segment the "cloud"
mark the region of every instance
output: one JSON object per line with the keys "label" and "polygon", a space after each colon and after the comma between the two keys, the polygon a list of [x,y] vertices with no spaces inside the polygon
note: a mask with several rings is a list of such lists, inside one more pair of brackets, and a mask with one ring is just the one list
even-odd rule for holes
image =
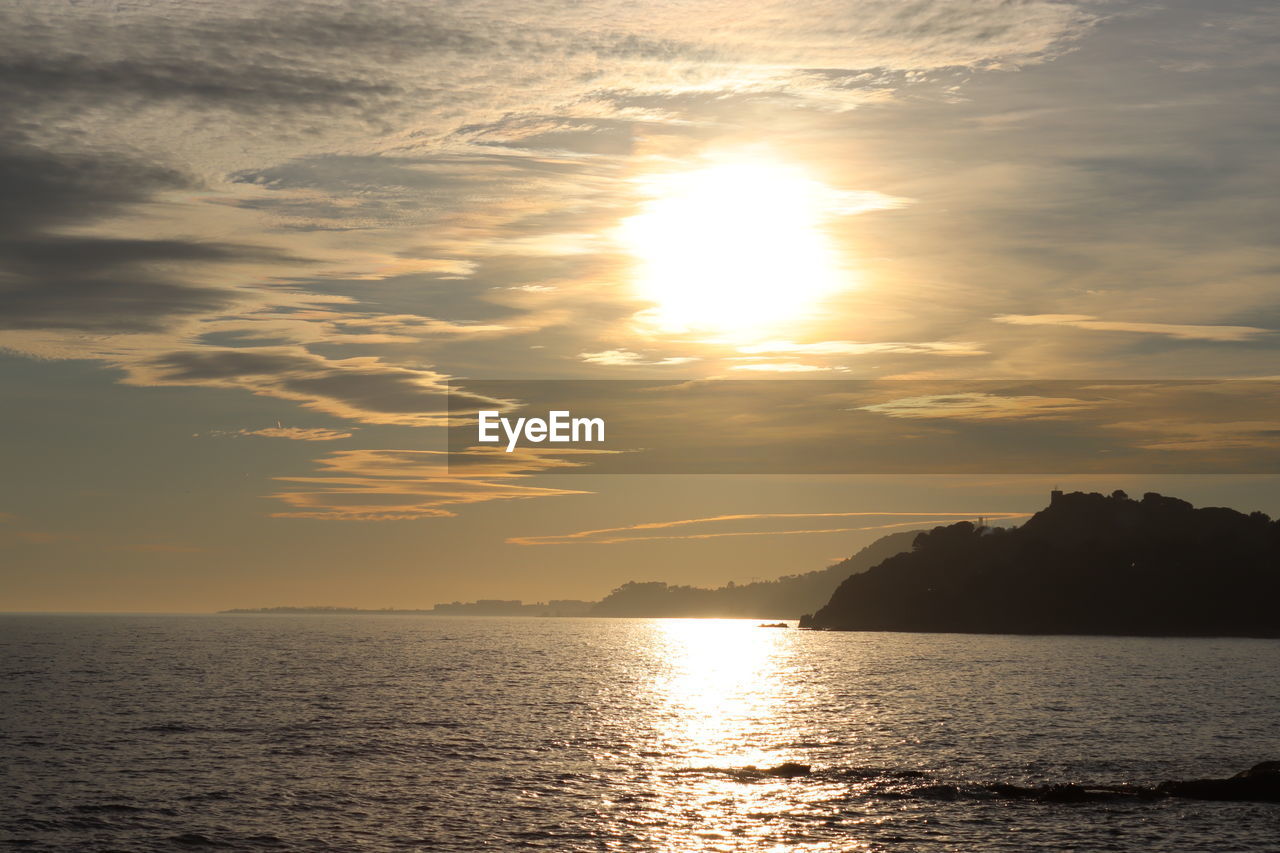
{"label": "cloud", "polygon": [[[308,263],[307,259],[279,247],[256,243],[169,236],[128,236],[103,232],[102,223],[125,221],[159,199],[180,191],[201,190],[197,178],[138,158],[108,151],[70,152],[41,148],[15,134],[0,132],[0,346],[34,354],[111,360],[122,348],[104,336],[133,336],[135,340],[172,334],[177,345],[181,326],[214,316],[250,312],[266,299],[243,284],[245,279],[282,273]],[[282,307],[329,301],[333,297],[309,296],[281,286],[269,297]]]}
{"label": "cloud", "polygon": [[765,372],[794,373],[807,373],[843,370],[847,368],[816,365],[797,362],[751,362],[753,363],[731,365],[730,370]]}
{"label": "cloud", "polygon": [[159,330],[172,318],[229,309],[237,299],[232,289],[201,284],[173,271],[174,266],[285,263],[297,260],[288,254],[262,247],[212,241],[112,237],[65,233],[66,229],[121,213],[160,192],[194,188],[194,180],[178,171],[107,152],[94,155],[43,150],[9,134],[0,134],[0,303],[0,330],[60,329],[90,332]]}
{"label": "cloud", "polygon": [[[118,154],[57,153],[0,135],[0,223],[7,228],[0,238],[0,347],[38,357],[100,359],[122,370],[131,385],[212,385],[297,401],[316,410],[364,422],[429,425],[441,422],[445,373],[418,367],[399,367],[375,356],[339,359],[316,355],[306,347],[325,344],[385,344],[492,337],[521,331],[527,319],[514,324],[442,319],[400,312],[352,310],[350,297],[304,292],[282,275],[316,268],[317,262],[277,247],[246,242],[100,233],[104,223],[143,219],[175,191],[200,189],[195,178]],[[456,274],[470,269],[470,262],[459,261],[441,271]],[[185,203],[171,208],[189,214]],[[401,259],[418,267],[422,260]]]}
{"label": "cloud", "polygon": [[231,310],[241,296],[232,289],[195,285],[165,271],[174,265],[237,264],[268,262],[282,264],[293,260],[252,246],[163,240],[45,237],[20,241],[0,240],[0,262],[8,269],[8,280],[0,285],[0,330],[62,329],[103,333],[163,331],[174,318]]}
{"label": "cloud", "polygon": [[1146,433],[1147,437],[1137,440],[1133,446],[1148,450],[1193,452],[1243,450],[1280,449],[1280,421],[1235,421],[1201,422],[1159,420],[1107,423],[1108,428],[1141,433]]}
{"label": "cloud", "polygon": [[50,227],[79,223],[118,212],[127,206],[147,200],[153,193],[164,190],[193,189],[196,181],[190,176],[172,168],[112,152],[89,153],[58,151],[38,146],[18,136],[0,133],[0,184],[6,191],[0,194],[0,228],[4,235],[31,234]]}
{"label": "cloud", "polygon": [[1225,342],[1237,342],[1251,340],[1261,335],[1272,334],[1274,330],[1247,326],[1176,324],[1101,320],[1090,315],[1061,314],[1014,315],[1009,314],[994,317],[994,321],[1014,325],[1039,326],[1062,326],[1101,331],[1114,331],[1165,336],[1177,339]]}
{"label": "cloud", "polygon": [[[352,437],[353,432],[321,428],[285,427],[278,425],[274,427],[269,427],[257,429],[242,429],[233,431],[215,430],[202,435],[216,438],[231,437],[245,437],[254,436],[306,441],[325,441],[338,440]],[[200,438],[200,433],[195,436]]]}
{"label": "cloud", "polygon": [[[601,0],[586,8],[572,3],[530,7],[508,0],[467,11],[445,2],[326,3],[289,0],[279,3],[245,2],[226,7],[191,5],[156,9],[87,3],[36,10],[19,4],[3,16],[6,95],[33,102],[36,91],[81,103],[111,99],[140,104],[170,101],[204,108],[215,105],[238,111],[284,107],[330,113],[351,110],[372,122],[376,106],[394,113],[410,106],[461,109],[474,100],[500,114],[507,107],[541,97],[548,86],[566,102],[622,78],[649,88],[682,85],[693,89],[715,80],[777,76],[779,70],[862,69],[915,70],[1039,61],[1057,54],[1091,27],[1098,17],[1075,4],[1025,0],[1013,6],[999,0],[903,5],[892,0],[862,0],[851,5],[837,0],[764,0],[735,6],[731,13],[717,0],[678,3]],[[493,67],[493,76],[476,75],[476,67]],[[494,78],[512,93],[502,99]]]}
{"label": "cloud", "polygon": [[555,116],[511,116],[493,123],[460,128],[456,133],[467,138],[475,144],[535,152],[561,152],[569,154],[619,156],[631,154],[634,148],[636,133],[653,124],[601,117],[567,119]]}
{"label": "cloud", "polygon": [[154,386],[185,385],[244,389],[258,395],[297,401],[307,408],[364,423],[416,426],[445,426],[451,393],[455,404],[498,406],[501,401],[467,395],[463,389],[449,389],[446,375],[434,371],[391,366],[374,357],[331,359],[308,352],[301,347],[211,348],[171,352],[132,366],[129,384]]}
{"label": "cloud", "polygon": [[326,154],[296,157],[275,166],[237,171],[228,177],[233,183],[259,191],[237,203],[242,207],[267,212],[293,228],[369,229],[373,227],[412,223],[440,222],[443,230],[452,216],[466,221],[468,211],[476,207],[510,206],[515,209],[528,204],[528,196],[511,195],[515,184],[526,183],[525,194],[545,183],[560,183],[561,173],[577,171],[529,157],[475,153],[468,156],[435,150],[423,153],[387,153],[355,155]]}
{"label": "cloud", "polygon": [[883,414],[894,418],[917,419],[950,419],[966,421],[1010,420],[1039,420],[1065,418],[1097,407],[1099,403],[1068,397],[1050,397],[1034,395],[1002,395],[983,392],[962,392],[950,394],[933,394],[899,398],[886,402],[858,407],[860,410]]}
{"label": "cloud", "polygon": [[397,314],[375,314],[350,310],[343,311],[318,308],[286,309],[268,307],[256,310],[246,310],[238,316],[201,319],[198,328],[200,344],[229,345],[244,347],[275,341],[286,341],[298,344],[357,345],[401,343],[416,343],[424,340],[451,341],[493,338],[528,330],[520,326],[484,323],[446,321],[419,315]]}
{"label": "cloud", "polygon": [[[1029,310],[1025,281],[1070,281],[1075,293],[1148,261],[1111,227],[1118,220],[1148,223],[1147,208],[1105,195],[1127,175],[1141,198],[1194,219],[1215,198],[1263,197],[1262,159],[1232,138],[1198,151],[1210,127],[1250,132],[1250,125],[1207,119],[1196,103],[1223,103],[1204,75],[1167,89],[1161,80],[1115,72],[1115,57],[1067,58],[1120,27],[1097,5],[1038,0],[901,3],[896,0],[759,0],[728,10],[721,2],[556,4],[531,8],[506,0],[467,10],[444,2],[230,4],[11,4],[0,11],[0,95],[25,109],[0,141],[0,264],[0,341],[19,352],[101,359],[140,384],[210,385],[284,399],[363,423],[438,425],[441,386],[451,372],[489,376],[518,362],[527,372],[565,370],[573,357],[594,368],[691,364],[631,337],[627,260],[601,235],[634,208],[632,178],[690,160],[709,147],[775,128],[779,157],[806,161],[830,187],[879,187],[840,192],[846,211],[915,205],[838,230],[864,284],[805,337],[745,347],[734,371],[817,374],[846,357],[934,358],[991,356],[1026,371],[1063,363],[1047,354],[970,341],[964,325],[999,311]],[[1124,305],[1097,300],[1088,315],[1001,314],[1002,323],[1110,328],[1192,340],[1256,340],[1263,328],[1107,322]],[[1217,282],[1224,263],[1251,267],[1254,279],[1212,285],[1269,301],[1271,258],[1224,248],[1218,262],[1203,255],[1202,280]],[[1076,75],[1094,70],[1131,87],[1100,105],[1080,98]],[[1098,113],[1113,128],[1116,107],[1142,108],[1153,120],[1122,127],[1082,158],[1080,139],[1099,140]],[[1174,9],[1162,34],[1196,31],[1199,18]],[[1251,205],[1235,214],[1257,227],[1273,218]],[[362,347],[360,359],[335,357],[335,346]],[[1128,51],[1132,33],[1119,28],[1110,41]],[[514,336],[540,330],[536,353]],[[1025,74],[975,74],[980,69],[1028,70]],[[1183,118],[1170,124],[1161,99]]]}
{"label": "cloud", "polygon": [[277,103],[289,107],[358,108],[400,93],[399,87],[387,83],[290,68],[280,64],[214,62],[198,54],[184,60],[177,57],[91,57],[64,54],[60,56],[10,56],[0,63],[1,88],[11,99],[33,102],[36,91],[86,102],[106,98],[146,105],[150,102],[176,100],[202,106],[217,105],[245,111]]}
{"label": "cloud", "polygon": [[[739,514],[643,523],[619,527],[585,530],[567,534],[513,537],[506,540],[509,544],[528,545],[590,544],[617,544],[641,541],[681,539],[703,539],[740,536],[793,535],[840,533],[918,525],[927,520],[971,519],[983,517],[994,522],[1026,517],[1031,514],[1011,512],[942,513],[869,511],[864,512],[792,513],[769,513]],[[881,517],[910,518],[914,520],[867,526],[833,528],[716,530],[715,528],[747,522],[758,527],[761,522],[783,521],[789,524],[801,519],[824,520],[838,518],[877,518]],[[655,532],[678,528],[683,530],[711,527],[711,531],[686,533]]]}
{"label": "cloud", "polygon": [[749,354],[845,355],[857,355],[887,353],[926,354],[952,356],[978,356],[988,354],[978,344],[969,342],[928,341],[924,342],[883,342],[823,341],[807,343],[797,343],[790,341],[780,340],[738,347],[738,352]]}
{"label": "cloud", "polygon": [[578,354],[578,358],[587,363],[610,366],[663,366],[684,364],[699,360],[692,357],[665,357],[647,361],[644,355],[629,350],[615,349],[598,352],[583,352]]}
{"label": "cloud", "polygon": [[602,451],[560,450],[554,455],[525,448],[507,454],[499,449],[478,448],[458,453],[418,450],[361,450],[339,451],[317,461],[322,471],[316,475],[274,478],[280,482],[296,484],[293,488],[270,495],[292,508],[271,514],[275,517],[354,521],[408,520],[456,516],[455,507],[492,501],[582,495],[590,492],[527,485],[524,481],[530,475],[579,466],[574,456],[585,457]]}

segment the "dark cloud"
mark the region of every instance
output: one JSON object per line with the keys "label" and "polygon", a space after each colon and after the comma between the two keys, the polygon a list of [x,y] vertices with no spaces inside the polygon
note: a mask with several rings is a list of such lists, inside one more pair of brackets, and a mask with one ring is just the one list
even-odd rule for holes
{"label": "dark cloud", "polygon": [[304,157],[263,169],[237,171],[230,176],[231,182],[256,185],[270,190],[317,189],[333,192],[387,191],[401,188],[421,191],[466,185],[470,176],[443,168],[431,168],[432,164],[447,167],[450,161],[420,157],[399,157],[380,155],[325,155]]}
{"label": "dark cloud", "polygon": [[170,318],[220,310],[231,305],[231,294],[225,290],[176,284],[159,280],[149,281],[136,278],[99,275],[71,279],[27,281],[15,286],[9,283],[0,284],[0,329],[21,330],[46,329],[66,329],[104,333],[162,331]]}
{"label": "dark cloud", "polygon": [[83,222],[116,213],[124,206],[144,201],[159,191],[193,188],[195,182],[191,177],[173,169],[107,152],[95,154],[65,153],[41,149],[11,136],[0,136],[0,231],[9,236],[31,234],[40,229]]}
{"label": "dark cloud", "polygon": [[454,52],[469,54],[510,47],[509,43],[471,29],[431,20],[439,11],[419,9],[394,11],[383,4],[355,2],[343,4],[341,8],[295,3],[283,14],[278,6],[269,17],[254,17],[220,22],[204,30],[209,37],[265,51],[277,51],[289,47],[322,52],[332,58],[369,58],[373,49],[375,58],[402,60],[428,53]]}
{"label": "dark cloud", "polygon": [[339,10],[325,3],[284,3],[250,14],[221,15],[217,10],[190,10],[179,16],[109,14],[89,7],[55,25],[14,14],[0,14],[5,59],[0,60],[0,91],[7,100],[40,109],[99,103],[104,99],[146,105],[176,100],[198,109],[214,107],[251,112],[272,105],[326,112],[370,108],[403,95],[406,89],[383,70],[387,64],[435,53],[475,54],[503,47],[490,38],[429,20],[427,12],[415,15],[368,4],[353,4]]}
{"label": "dark cloud", "polygon": [[119,98],[150,104],[159,100],[182,99],[197,107],[222,106],[252,111],[265,103],[331,108],[364,107],[372,98],[383,98],[400,92],[399,87],[382,82],[245,63],[222,66],[199,61],[92,60],[82,56],[63,56],[54,58],[38,57],[0,60],[0,91],[11,101],[43,102],[52,97],[85,101],[106,98]]}
{"label": "dark cloud", "polygon": [[162,192],[196,187],[194,179],[175,170],[108,152],[93,155],[42,150],[14,138],[0,139],[0,308],[0,330],[65,329],[103,333],[160,331],[172,318],[216,311],[230,306],[237,295],[231,290],[184,281],[184,267],[191,265],[294,262],[302,259],[261,247],[189,240],[70,236],[59,232],[70,227],[92,224],[150,200]]}
{"label": "dark cloud", "polygon": [[206,350],[168,353],[153,360],[150,364],[158,369],[157,378],[162,381],[176,383],[198,383],[213,380],[222,380],[281,374],[297,371],[311,370],[315,368],[315,360],[302,355],[246,350]]}
{"label": "dark cloud", "polygon": [[[298,401],[308,408],[366,423],[414,425],[444,424],[452,397],[446,375],[432,371],[392,366],[373,358],[330,359],[298,347],[175,351],[154,358],[134,369],[131,381],[146,385],[199,385],[244,389],[260,395]],[[501,400],[483,395],[472,395],[463,390],[451,392],[454,406],[502,406]]]}
{"label": "dark cloud", "polygon": [[[417,105],[456,102],[457,90],[432,73],[435,63],[536,62],[559,57],[581,63],[715,59],[716,51],[677,39],[558,26],[530,27],[504,21],[403,4],[287,2],[231,14],[215,9],[188,9],[177,15],[113,15],[91,7],[48,21],[0,10],[0,87],[0,98],[36,111],[64,112],[108,102],[129,108],[176,102],[195,110],[222,109],[254,114],[264,109],[353,114],[377,125],[411,101]],[[447,76],[476,82],[473,73],[455,67]]]}

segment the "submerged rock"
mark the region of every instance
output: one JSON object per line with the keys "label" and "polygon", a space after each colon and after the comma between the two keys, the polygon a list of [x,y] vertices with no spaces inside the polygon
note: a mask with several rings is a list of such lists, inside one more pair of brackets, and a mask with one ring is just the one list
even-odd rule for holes
{"label": "submerged rock", "polygon": [[790,778],[807,775],[811,774],[811,766],[792,762],[787,762],[764,771],[768,775],[784,778]]}
{"label": "submerged rock", "polygon": [[792,762],[786,762],[770,768],[758,768],[750,766],[734,770],[731,774],[736,778],[743,780],[766,778],[793,778],[811,775],[811,766]]}
{"label": "submerged rock", "polygon": [[1237,801],[1280,802],[1280,761],[1264,761],[1227,779],[1172,780],[1164,782],[1157,786],[1156,791],[1167,796],[1204,800]]}
{"label": "submerged rock", "polygon": [[[1076,784],[1051,784],[1027,787],[1003,783],[986,784],[983,788],[998,798],[1035,800],[1045,802],[1076,803],[1123,799],[1142,799],[1175,798],[1225,801],[1280,802],[1280,761],[1265,761],[1231,777],[1222,779],[1169,780],[1152,787],[1133,785],[1116,785],[1084,786]],[[923,790],[926,797],[932,794],[927,787]]]}
{"label": "submerged rock", "polygon": [[720,773],[730,776],[739,781],[751,781],[769,778],[793,778],[811,775],[812,770],[810,765],[789,762],[785,762],[774,767],[766,768],[759,768],[753,765],[737,768],[693,768],[678,772],[693,773]]}
{"label": "submerged rock", "polygon": [[[1205,800],[1280,803],[1280,761],[1264,761],[1231,777],[1218,779],[1170,780],[1151,786],[1133,784],[1101,785],[1057,782],[1026,786],[1000,782],[946,782],[933,780],[930,774],[912,770],[897,771],[875,768],[826,769],[818,772],[825,778],[857,778],[871,783],[865,790],[868,795],[890,799],[958,800],[991,798],[1069,804],[1123,800],[1133,801],[1175,798]],[[815,775],[810,765],[786,762],[773,767],[760,768],[753,765],[733,768],[706,767],[683,769],[675,772],[723,774],[741,782],[804,777]]]}

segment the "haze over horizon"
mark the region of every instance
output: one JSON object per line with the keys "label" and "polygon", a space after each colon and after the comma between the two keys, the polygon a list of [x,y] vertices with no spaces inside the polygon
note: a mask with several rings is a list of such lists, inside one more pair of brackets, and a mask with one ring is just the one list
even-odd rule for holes
{"label": "haze over horizon", "polygon": [[[1276,80],[1280,12],[1270,3],[817,0],[743,3],[375,2],[16,2],[0,8],[0,91],[16,117],[0,133],[0,363],[5,491],[0,504],[0,611],[193,611],[313,603],[406,608],[479,598],[597,599],[628,579],[711,586],[822,569],[899,525],[1037,511],[1051,489],[1144,492],[1280,516],[1274,461],[1280,438],[1263,395],[1214,380],[1278,380]],[[1153,460],[1144,474],[1065,463],[1058,471],[889,474],[592,475],[590,457],[541,449],[463,471],[446,463],[448,386],[538,379],[914,379],[930,390],[857,405],[859,424],[937,448],[981,433],[991,449],[1050,459],[1070,440],[1093,453]],[[1062,393],[1054,380],[1148,382],[1126,397],[1097,388]],[[785,436],[820,460],[827,432]],[[1192,457],[1225,460],[1218,474],[1184,474]],[[765,413],[735,423],[768,438]],[[953,390],[978,379],[1007,383],[987,392]]]}

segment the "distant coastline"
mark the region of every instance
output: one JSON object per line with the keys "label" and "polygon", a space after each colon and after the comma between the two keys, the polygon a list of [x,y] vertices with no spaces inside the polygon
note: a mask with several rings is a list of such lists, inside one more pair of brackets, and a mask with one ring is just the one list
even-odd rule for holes
{"label": "distant coastline", "polygon": [[555,600],[527,604],[519,600],[484,599],[472,602],[439,603],[428,609],[369,609],[335,606],[284,606],[223,610],[223,614],[418,615],[445,616],[533,616],[562,617],[583,616],[637,618],[738,618],[795,620],[825,604],[844,579],[868,570],[889,557],[909,550],[920,531],[912,530],[885,535],[843,560],[819,570],[768,580],[739,584],[732,581],[716,589],[673,584],[657,581],[627,582],[599,601]]}
{"label": "distant coastline", "polygon": [[533,603],[496,599],[435,604],[431,609],[367,609],[331,606],[284,606],[221,611],[230,614],[381,615],[799,619],[802,629],[955,633],[1240,637],[1280,638],[1280,523],[1259,512],[1247,514],[1223,507],[1196,508],[1186,501],[1149,492],[1137,501],[1119,491],[1109,494],[1053,491],[1049,505],[1019,527],[999,528],[969,522],[886,535],[847,559],[817,571],[758,582],[703,588],[652,581],[624,583],[600,601],[560,600]]}
{"label": "distant coastline", "polygon": [[480,600],[473,602],[456,602],[436,604],[431,609],[405,609],[391,608],[371,609],[336,606],[281,606],[254,608],[237,608],[217,611],[221,614],[248,615],[419,615],[442,616],[586,616],[595,602],[572,600],[557,600],[527,604],[519,600]]}

